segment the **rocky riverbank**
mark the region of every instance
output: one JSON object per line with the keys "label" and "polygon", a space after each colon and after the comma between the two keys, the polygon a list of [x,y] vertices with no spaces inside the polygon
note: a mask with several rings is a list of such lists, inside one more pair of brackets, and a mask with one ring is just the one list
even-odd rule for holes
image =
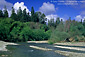
{"label": "rocky riverbank", "polygon": [[7,51],[6,46],[7,45],[17,45],[19,44],[8,42],[0,41],[0,51]]}

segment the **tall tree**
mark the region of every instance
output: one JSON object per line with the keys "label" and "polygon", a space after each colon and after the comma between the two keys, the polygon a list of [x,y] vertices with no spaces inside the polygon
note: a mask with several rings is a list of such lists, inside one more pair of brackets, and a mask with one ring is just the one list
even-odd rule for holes
{"label": "tall tree", "polygon": [[29,11],[27,14],[27,22],[31,21],[31,16],[29,15]]}
{"label": "tall tree", "polygon": [[22,18],[21,21],[23,22],[27,22],[27,16],[26,9],[24,9],[22,14]]}
{"label": "tall tree", "polygon": [[36,12],[33,17],[34,21],[35,22],[39,22],[39,17],[37,13],[38,12]]}
{"label": "tall tree", "polygon": [[18,21],[20,21],[22,17],[22,11],[20,6],[19,9],[17,12]]}
{"label": "tall tree", "polygon": [[64,30],[65,32],[69,32],[71,24],[72,20],[71,22],[71,17],[69,17],[68,21],[67,19],[65,23]]}
{"label": "tall tree", "polygon": [[15,20],[16,22],[17,20],[17,16],[13,7],[12,6],[12,11],[11,18]]}
{"label": "tall tree", "polygon": [[35,13],[33,6],[31,9],[31,20],[34,21],[34,17]]}
{"label": "tall tree", "polygon": [[57,26],[60,22],[60,20],[59,16],[56,20],[56,21]]}
{"label": "tall tree", "polygon": [[83,23],[84,29],[85,27],[85,20],[84,18]]}
{"label": "tall tree", "polygon": [[46,24],[46,22],[44,22],[48,20],[44,17],[46,17],[44,13],[42,14],[41,15],[41,22],[42,24]]}
{"label": "tall tree", "polygon": [[51,28],[51,26],[55,27],[55,25],[54,18],[53,18],[49,20],[48,19],[48,24]]}
{"label": "tall tree", "polygon": [[35,12],[33,6],[31,9],[31,16],[33,16]]}
{"label": "tall tree", "polygon": [[6,6],[4,6],[4,17],[7,18],[8,16],[8,12]]}
{"label": "tall tree", "polygon": [[0,17],[3,17],[3,13],[1,9],[0,12]]}
{"label": "tall tree", "polygon": [[38,19],[37,23],[39,20],[39,23],[43,24],[47,24],[46,23],[45,21],[48,19],[45,18],[45,14],[43,12],[43,14],[40,12],[36,12],[38,18],[37,21]]}

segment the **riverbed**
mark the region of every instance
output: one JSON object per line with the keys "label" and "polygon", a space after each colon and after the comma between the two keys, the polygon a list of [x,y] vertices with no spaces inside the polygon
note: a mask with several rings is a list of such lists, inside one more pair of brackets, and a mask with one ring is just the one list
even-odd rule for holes
{"label": "riverbed", "polygon": [[[66,57],[67,56],[61,55],[53,51],[52,49],[51,51],[47,51],[47,50],[39,50],[39,49],[31,48],[30,45],[36,45],[35,43],[18,43],[19,45],[7,45],[7,47],[6,48],[8,51],[0,51],[0,57]],[[44,46],[44,44],[42,46]],[[39,44],[38,44],[39,45]],[[41,45],[41,44],[40,45]],[[46,45],[47,45],[47,44]],[[49,45],[49,44],[48,44]]]}
{"label": "riverbed", "polygon": [[0,49],[1,47],[2,51],[0,51],[0,57],[85,57],[85,42],[79,42],[71,43],[73,42],[61,43],[56,43],[52,45],[48,44],[47,41],[29,41],[26,43],[22,42],[24,43],[19,43],[15,44],[17,43],[13,43],[5,42],[1,41],[0,44]]}

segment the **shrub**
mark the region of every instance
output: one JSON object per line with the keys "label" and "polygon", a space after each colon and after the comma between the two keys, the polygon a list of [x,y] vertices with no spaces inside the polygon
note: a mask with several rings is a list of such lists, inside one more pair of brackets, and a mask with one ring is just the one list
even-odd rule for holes
{"label": "shrub", "polygon": [[49,40],[49,43],[53,43],[63,41],[67,38],[71,37],[70,36],[68,33],[64,32],[62,32],[55,30],[52,34]]}
{"label": "shrub", "polygon": [[20,42],[24,40],[20,38],[20,32],[22,31],[23,27],[23,23],[20,22],[20,21],[17,21],[13,22],[11,27],[10,30],[10,37],[11,35],[10,40],[12,42]]}
{"label": "shrub", "polygon": [[0,23],[0,40],[9,41],[10,39],[10,31],[11,25],[14,21],[13,20],[9,18],[4,18],[6,19],[0,19],[1,20]]}
{"label": "shrub", "polygon": [[33,38],[31,39],[39,41],[40,40],[47,40],[49,37],[47,33],[40,29],[36,29],[34,30],[33,31],[33,35],[32,36]]}

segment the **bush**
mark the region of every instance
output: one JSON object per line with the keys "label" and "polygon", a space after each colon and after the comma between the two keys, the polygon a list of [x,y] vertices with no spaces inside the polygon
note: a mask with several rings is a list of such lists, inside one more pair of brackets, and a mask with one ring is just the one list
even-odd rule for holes
{"label": "bush", "polygon": [[66,39],[70,37],[70,35],[68,33],[64,32],[62,32],[55,30],[52,34],[49,40],[49,43],[52,43],[64,41]]}
{"label": "bush", "polygon": [[10,29],[12,25],[11,25],[14,21],[13,20],[9,18],[4,18],[6,19],[0,19],[1,20],[0,23],[0,40],[7,41],[11,40],[10,39]]}
{"label": "bush", "polygon": [[75,41],[80,42],[85,42],[85,37],[83,36],[76,36],[75,39]]}
{"label": "bush", "polygon": [[33,31],[28,27],[24,27],[20,34],[21,39],[25,40],[23,41],[32,40]]}
{"label": "bush", "polygon": [[33,31],[33,38],[38,41],[41,40],[47,40],[49,37],[47,33],[40,29],[37,29]]}
{"label": "bush", "polygon": [[36,30],[31,29],[28,27],[24,27],[24,28],[20,34],[20,38],[24,38],[22,39],[27,40],[35,41],[36,39],[36,41],[43,40],[47,40],[49,38],[48,34],[40,29],[34,29]]}

